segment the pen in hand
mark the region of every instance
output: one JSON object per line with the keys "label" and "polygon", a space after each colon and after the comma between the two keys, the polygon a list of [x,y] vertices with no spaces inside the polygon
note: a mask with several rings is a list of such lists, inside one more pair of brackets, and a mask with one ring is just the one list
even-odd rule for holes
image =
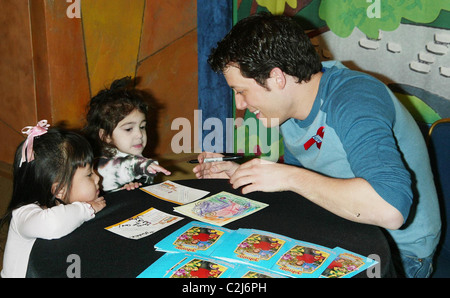
{"label": "pen in hand", "polygon": [[[203,161],[203,163],[213,162],[230,161],[231,161],[243,158],[243,156],[224,156],[224,157],[206,158]],[[188,163],[192,163],[193,164],[198,163],[200,162],[196,159],[192,159],[194,160],[189,160]]]}

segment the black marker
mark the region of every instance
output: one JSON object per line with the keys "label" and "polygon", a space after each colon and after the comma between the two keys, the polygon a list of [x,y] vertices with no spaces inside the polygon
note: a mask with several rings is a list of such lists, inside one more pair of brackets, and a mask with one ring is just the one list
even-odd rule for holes
{"label": "black marker", "polygon": [[[203,163],[213,162],[230,161],[240,159],[244,157],[242,156],[225,156],[225,157],[207,158],[206,157],[203,161]],[[188,161],[188,162],[194,164],[200,162],[196,159]]]}

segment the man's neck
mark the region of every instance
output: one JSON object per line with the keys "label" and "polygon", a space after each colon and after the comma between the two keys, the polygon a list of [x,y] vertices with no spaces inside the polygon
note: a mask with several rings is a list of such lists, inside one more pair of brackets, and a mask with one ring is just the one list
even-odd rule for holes
{"label": "man's neck", "polygon": [[311,79],[307,82],[296,83],[293,88],[293,94],[295,102],[295,111],[292,117],[296,119],[303,120],[307,118],[311,111],[318,93],[320,82],[323,74],[324,73],[320,72],[312,75]]}

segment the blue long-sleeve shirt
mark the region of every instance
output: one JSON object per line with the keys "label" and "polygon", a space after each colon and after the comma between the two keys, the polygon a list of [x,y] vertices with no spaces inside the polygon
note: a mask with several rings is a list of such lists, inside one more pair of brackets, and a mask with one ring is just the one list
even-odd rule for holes
{"label": "blue long-sleeve shirt", "polygon": [[352,178],[357,177],[365,179],[383,199],[394,207],[403,215],[405,222],[401,229],[389,231],[401,251],[421,257],[426,257],[432,254],[439,240],[441,224],[437,196],[425,141],[414,119],[384,84],[369,75],[347,69],[340,62],[324,62],[324,71],[313,107],[308,117],[304,120],[290,119],[282,124],[280,128],[285,146],[285,162],[289,164],[300,165],[306,168],[334,178]]}

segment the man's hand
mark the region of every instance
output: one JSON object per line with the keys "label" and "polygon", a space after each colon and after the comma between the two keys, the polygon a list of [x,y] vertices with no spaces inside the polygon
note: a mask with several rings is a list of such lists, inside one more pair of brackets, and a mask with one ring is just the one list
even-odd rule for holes
{"label": "man's hand", "polygon": [[230,182],[235,189],[243,186],[242,193],[244,194],[256,191],[272,192],[288,190],[287,182],[287,178],[292,167],[287,165],[276,163],[261,159],[255,158],[250,161],[245,163],[238,167],[230,179]]}
{"label": "man's hand", "polygon": [[194,167],[193,171],[198,179],[212,178],[219,179],[229,179],[240,165],[236,163],[228,161],[216,162],[209,162],[205,163],[203,162],[205,158],[223,157],[223,155],[218,153],[202,152],[198,157],[199,165]]}

